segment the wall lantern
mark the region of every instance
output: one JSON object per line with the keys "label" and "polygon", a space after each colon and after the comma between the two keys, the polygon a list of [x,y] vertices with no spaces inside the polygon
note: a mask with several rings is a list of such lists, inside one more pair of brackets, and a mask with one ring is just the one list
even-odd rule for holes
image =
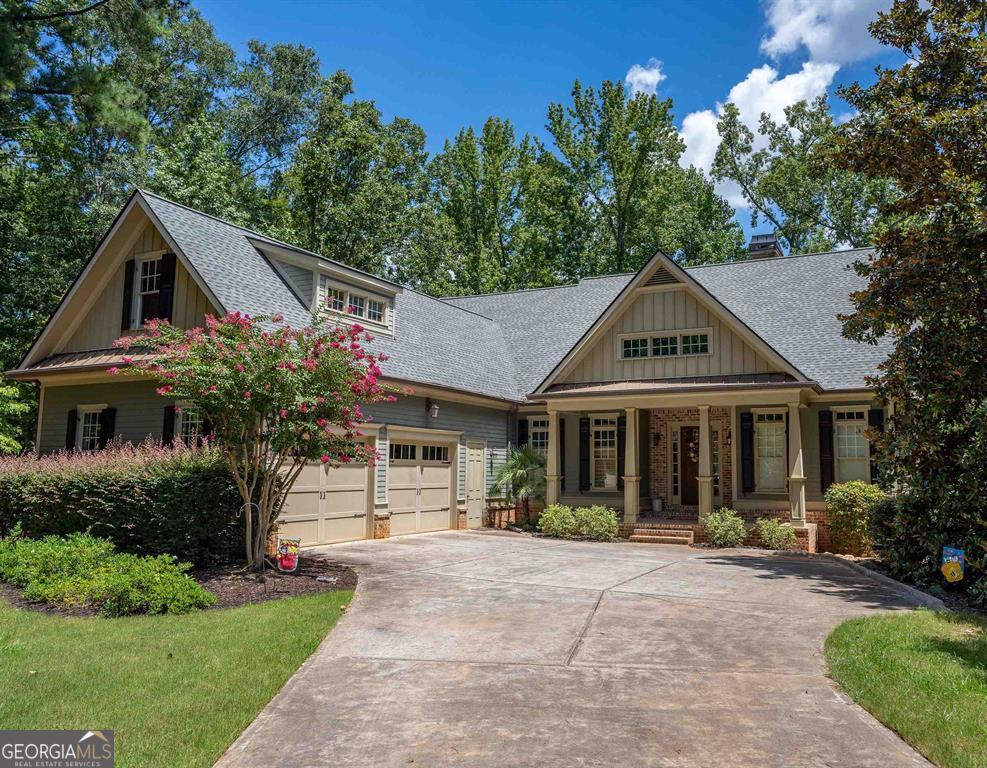
{"label": "wall lantern", "polygon": [[727,429],[725,436],[725,444],[727,448],[731,447],[731,432]]}
{"label": "wall lantern", "polygon": [[426,402],[426,410],[432,419],[437,419],[439,415],[439,404],[427,397]]}

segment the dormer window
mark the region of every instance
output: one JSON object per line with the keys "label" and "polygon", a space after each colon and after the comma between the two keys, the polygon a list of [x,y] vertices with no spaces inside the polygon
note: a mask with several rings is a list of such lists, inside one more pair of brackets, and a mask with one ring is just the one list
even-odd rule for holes
{"label": "dormer window", "polygon": [[626,334],[619,337],[618,359],[629,360],[644,358],[666,358],[688,356],[699,356],[711,354],[711,329],[704,328],[661,333],[653,335]]}
{"label": "dormer window", "polygon": [[319,282],[320,306],[329,313],[338,314],[343,319],[350,317],[364,321],[371,326],[378,326],[379,331],[389,331],[393,320],[389,315],[392,311],[390,303],[382,297],[378,297],[366,291],[337,282],[326,275],[321,275]]}

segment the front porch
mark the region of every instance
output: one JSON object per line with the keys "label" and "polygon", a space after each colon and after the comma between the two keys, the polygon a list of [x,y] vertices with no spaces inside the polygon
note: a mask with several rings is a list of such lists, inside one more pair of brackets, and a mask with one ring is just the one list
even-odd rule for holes
{"label": "front porch", "polygon": [[530,439],[534,446],[545,450],[547,475],[546,504],[561,503],[576,506],[603,504],[619,511],[622,536],[647,535],[649,531],[688,532],[697,543],[705,537],[704,518],[717,507],[734,508],[750,522],[769,515],[793,523],[808,547],[811,524],[806,524],[806,511],[802,413],[804,408],[795,392],[767,406],[765,393],[742,402],[672,403],[665,398],[652,398],[653,405],[641,401],[615,409],[612,403],[587,404],[577,409],[562,400],[549,400],[547,414],[527,416]]}

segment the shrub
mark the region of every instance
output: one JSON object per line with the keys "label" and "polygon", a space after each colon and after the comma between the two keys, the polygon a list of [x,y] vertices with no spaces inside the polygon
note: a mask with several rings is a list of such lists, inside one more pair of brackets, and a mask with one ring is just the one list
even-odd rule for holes
{"label": "shrub", "polygon": [[614,510],[601,505],[594,505],[590,507],[578,508],[574,510],[577,529],[580,536],[599,541],[612,541],[617,538],[618,530],[617,516]]}
{"label": "shrub", "polygon": [[0,458],[0,536],[8,533],[20,522],[27,536],[66,535],[83,530],[113,542],[119,549],[137,554],[175,554],[196,564],[243,557],[243,525],[240,494],[221,455],[213,448],[189,449],[182,446],[167,448],[148,443],[140,446],[112,446],[98,453],[60,453],[38,458],[28,456]]}
{"label": "shrub", "polygon": [[710,544],[715,547],[722,548],[739,546],[745,538],[747,533],[744,521],[736,511],[726,508],[712,511],[705,519],[704,523],[707,530]]}
{"label": "shrub", "polygon": [[837,551],[857,555],[867,555],[873,550],[873,544],[870,531],[872,511],[876,505],[882,502],[886,497],[883,491],[876,486],[859,480],[831,485],[825,494],[832,546]]}
{"label": "shrub", "polygon": [[797,541],[795,530],[789,523],[782,523],[774,518],[761,518],[756,522],[755,526],[763,546],[769,549],[793,549]]}
{"label": "shrub", "polygon": [[545,535],[562,538],[572,538],[577,535],[578,531],[575,514],[571,507],[558,504],[553,504],[544,509],[538,519],[538,527]]}
{"label": "shrub", "polygon": [[187,573],[191,566],[166,555],[143,557],[117,552],[111,541],[77,533],[64,538],[49,536],[39,540],[23,538],[16,530],[14,535],[0,540],[0,579],[22,587],[25,598],[59,605],[94,607],[104,616],[120,616],[144,613],[184,613],[213,604],[216,598],[193,580]]}

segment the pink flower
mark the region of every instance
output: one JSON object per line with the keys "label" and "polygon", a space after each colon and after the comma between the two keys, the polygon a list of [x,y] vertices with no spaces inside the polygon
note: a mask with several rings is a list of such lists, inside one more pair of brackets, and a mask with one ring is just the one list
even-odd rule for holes
{"label": "pink flower", "polygon": [[316,422],[319,427],[324,427],[328,424],[327,419],[323,418],[319,418]]}
{"label": "pink flower", "polygon": [[288,411],[285,409],[281,409],[279,412],[279,418],[283,420],[288,418]]}
{"label": "pink flower", "polygon": [[306,402],[302,402],[299,406],[299,411],[303,413],[305,413],[308,411],[308,407]]}
{"label": "pink flower", "polygon": [[110,375],[115,375],[119,374],[120,371],[118,367],[112,366],[107,369],[106,373]]}
{"label": "pink flower", "polygon": [[280,313],[277,313],[272,316],[271,320],[276,323],[280,323],[284,320],[284,316]]}
{"label": "pink flower", "polygon": [[235,369],[239,372],[245,372],[245,367],[240,363],[235,364]]}
{"label": "pink flower", "polygon": [[217,386],[215,385],[211,385],[208,390],[210,392],[216,392],[217,390]]}
{"label": "pink flower", "polygon": [[160,396],[166,395],[172,391],[173,387],[170,385],[165,385],[156,389],[156,393]]}
{"label": "pink flower", "polygon": [[133,362],[133,358],[129,356],[124,356],[121,358],[121,362],[125,364],[130,364]]}
{"label": "pink flower", "polygon": [[244,394],[245,399],[250,399],[252,395],[251,391],[247,390]]}
{"label": "pink flower", "polygon": [[327,454],[322,454],[321,459],[321,463],[325,464],[329,463],[330,459],[329,455]]}

